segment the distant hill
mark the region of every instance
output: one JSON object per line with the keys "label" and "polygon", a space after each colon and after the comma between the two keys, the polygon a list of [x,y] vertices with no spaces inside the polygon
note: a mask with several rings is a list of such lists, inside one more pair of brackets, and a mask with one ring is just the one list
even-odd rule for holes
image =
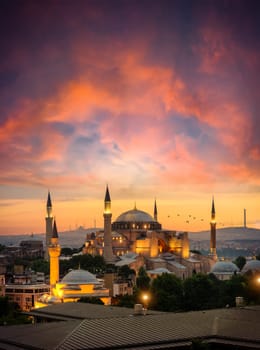
{"label": "distant hill", "polygon": [[[239,227],[228,227],[217,229],[216,233],[218,242],[223,241],[238,241],[243,240],[260,241],[260,231],[259,229]],[[59,241],[61,246],[64,247],[79,248],[84,244],[87,233],[94,232],[101,230],[101,228],[90,228],[86,229],[82,228],[78,228],[80,229],[69,231],[59,232]],[[31,239],[42,240],[45,244],[45,234],[10,235],[4,235],[0,236],[0,244],[7,245],[19,245],[22,240]],[[189,232],[189,236],[190,240],[195,241],[208,241],[210,238],[210,230],[193,233],[194,232]]]}
{"label": "distant hill", "polygon": [[[260,242],[260,229],[251,228],[237,227],[227,227],[225,228],[217,228],[216,234],[217,238],[217,242],[218,241],[249,240],[259,240]],[[203,231],[194,233],[190,232],[188,237],[192,240],[197,241],[209,240],[210,238],[210,232],[209,230],[207,231]]]}
{"label": "distant hill", "polygon": [[[95,232],[101,230],[100,228],[90,228],[86,229],[82,228],[78,228],[80,229],[69,231],[59,232],[59,242],[61,246],[62,247],[66,247],[77,248],[81,247],[84,243],[86,238],[86,234],[88,233]],[[41,234],[7,235],[1,235],[0,238],[0,244],[7,245],[5,246],[15,245],[19,245],[22,240],[33,239],[38,240],[42,240],[45,244],[45,234],[41,233]]]}

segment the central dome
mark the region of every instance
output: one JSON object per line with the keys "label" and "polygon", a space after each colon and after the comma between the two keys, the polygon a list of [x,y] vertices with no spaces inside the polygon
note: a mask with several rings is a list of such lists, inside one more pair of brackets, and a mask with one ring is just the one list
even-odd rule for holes
{"label": "central dome", "polygon": [[140,210],[138,210],[135,208],[132,210],[130,210],[123,213],[116,219],[116,222],[155,222],[154,218],[152,216],[145,212]]}

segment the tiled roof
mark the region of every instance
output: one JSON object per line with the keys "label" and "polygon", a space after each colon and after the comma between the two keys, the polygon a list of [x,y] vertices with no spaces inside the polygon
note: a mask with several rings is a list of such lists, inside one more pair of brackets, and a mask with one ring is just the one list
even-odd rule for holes
{"label": "tiled roof", "polygon": [[[61,303],[52,305],[45,307],[32,310],[29,314],[35,316],[49,318],[53,318],[57,317],[57,319],[76,319],[83,320],[81,319],[104,318],[127,317],[133,315],[134,311],[133,309],[124,307],[109,306],[105,306],[96,304],[84,303],[73,302],[69,303]],[[149,314],[157,314],[162,312],[155,311],[149,310]]]}
{"label": "tiled roof", "polygon": [[84,320],[57,348],[57,350],[65,350],[84,349],[88,350],[101,349],[123,349],[135,347],[137,348],[146,346],[150,349],[167,345],[175,346],[180,342],[190,341],[195,338],[214,337],[219,339],[248,342],[254,341],[260,346],[260,325],[259,312],[254,312],[246,310],[241,311],[237,309],[233,310],[221,310],[213,310],[201,312],[194,312],[174,314],[173,313],[157,315],[143,316],[136,316],[125,318],[102,319]]}
{"label": "tiled roof", "polygon": [[50,350],[55,349],[58,344],[63,340],[66,335],[71,333],[80,322],[81,321],[75,320],[74,321],[58,322],[44,323],[31,325],[7,326],[0,327],[0,349],[11,350],[25,349],[36,350],[46,350]]}
{"label": "tiled roof", "polygon": [[[222,344],[230,344],[255,349],[260,348],[260,307],[240,308],[231,308],[212,310],[181,313],[162,313],[133,316],[130,308],[128,313],[119,315],[119,308],[88,304],[90,318],[64,322],[54,322],[41,324],[0,327],[0,349],[13,350],[24,349],[43,350],[103,350],[128,349],[135,350],[172,349],[184,344],[190,344],[193,339],[198,338],[205,339],[209,342],[217,342],[220,349]],[[60,307],[60,317],[62,313],[61,305],[54,305],[49,307],[49,313],[55,315]],[[75,303],[67,303],[72,314],[80,309],[73,309]],[[123,307],[122,314],[127,310]],[[96,317],[93,316],[96,309]]]}

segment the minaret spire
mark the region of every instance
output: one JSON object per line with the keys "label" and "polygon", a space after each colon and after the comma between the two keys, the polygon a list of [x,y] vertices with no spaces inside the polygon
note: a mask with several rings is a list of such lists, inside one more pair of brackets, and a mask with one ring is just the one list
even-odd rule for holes
{"label": "minaret spire", "polygon": [[111,200],[109,190],[107,184],[106,190],[104,204],[104,211],[103,215],[104,219],[104,246],[103,255],[106,262],[107,263],[113,263],[115,260],[115,256],[113,255],[112,244],[111,222],[112,217],[111,208]]}
{"label": "minaret spire", "polygon": [[107,184],[105,198],[105,202],[111,202],[110,194],[109,191],[108,186]]}
{"label": "minaret spire", "polygon": [[214,220],[215,218],[215,208],[214,199],[214,195],[212,198],[212,206],[211,215],[211,219]]}
{"label": "minaret spire", "polygon": [[157,207],[156,200],[155,198],[154,207],[154,219],[157,223],[158,220],[157,213]]}
{"label": "minaret spire", "polygon": [[51,241],[53,225],[52,205],[52,204],[50,192],[49,190],[48,193],[46,207],[46,215],[45,219],[46,223],[45,247],[45,259],[47,260],[49,259],[48,248],[49,245]]}
{"label": "minaret spire", "polygon": [[212,198],[211,219],[210,226],[211,229],[210,242],[210,255],[214,258],[212,259],[217,260],[216,245],[216,231],[215,210],[214,195]]}

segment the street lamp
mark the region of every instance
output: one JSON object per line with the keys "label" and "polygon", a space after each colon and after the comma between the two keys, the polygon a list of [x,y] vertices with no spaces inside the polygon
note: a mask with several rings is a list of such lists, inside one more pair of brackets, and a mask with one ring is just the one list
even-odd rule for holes
{"label": "street lamp", "polygon": [[148,308],[149,296],[149,295],[146,293],[142,295],[142,297],[144,308],[145,313]]}

